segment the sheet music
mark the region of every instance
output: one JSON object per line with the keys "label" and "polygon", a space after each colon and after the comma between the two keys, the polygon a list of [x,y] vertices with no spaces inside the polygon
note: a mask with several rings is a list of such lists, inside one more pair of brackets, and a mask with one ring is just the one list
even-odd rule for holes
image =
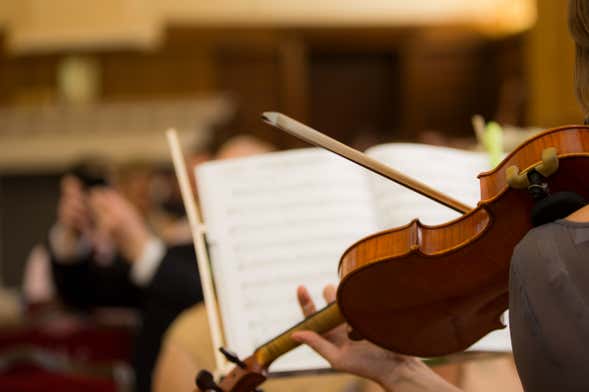
{"label": "sheet music", "polygon": [[[309,288],[318,308],[322,306],[321,290],[328,283],[338,284],[337,269],[340,256],[355,241],[378,230],[404,225],[417,216],[426,224],[445,223],[459,214],[411,191],[371,173],[360,167],[321,149],[303,149],[232,160],[207,163],[198,167],[196,173],[201,203],[206,225],[213,270],[228,347],[244,357],[251,354],[255,348],[303,319],[296,301],[296,287],[302,283]],[[430,146],[409,144],[380,145],[368,151],[371,156],[474,207],[479,199],[479,184],[476,175],[487,169],[487,158],[483,154]],[[270,369],[274,371],[288,371],[328,367],[325,362],[307,348],[299,348],[281,358]],[[494,350],[509,347],[508,333],[501,331],[490,335],[473,348]]]}
{"label": "sheet music", "polygon": [[[489,169],[488,159],[486,154],[421,144],[397,143],[376,146],[366,151],[368,155],[456,199],[474,207],[480,199],[479,182],[477,178],[478,174]],[[407,224],[415,218],[419,218],[422,223],[430,225],[445,223],[460,216],[460,214],[409,189],[378,176],[370,176],[369,180],[373,195],[375,206],[378,210],[378,224],[381,229],[386,229]]]}
{"label": "sheet music", "polygon": [[[321,290],[328,283],[338,284],[337,269],[340,256],[351,243],[376,230],[376,218],[371,207],[371,196],[365,184],[363,169],[328,152],[318,149],[305,149],[269,154],[259,157],[208,163],[198,167],[196,173],[200,197],[208,234],[212,264],[228,345],[241,356],[250,355],[254,349],[303,319],[296,300],[296,287],[302,283],[308,287],[318,307],[322,306]],[[327,367],[325,361],[304,346],[284,356],[271,366],[271,370],[281,371]]]}

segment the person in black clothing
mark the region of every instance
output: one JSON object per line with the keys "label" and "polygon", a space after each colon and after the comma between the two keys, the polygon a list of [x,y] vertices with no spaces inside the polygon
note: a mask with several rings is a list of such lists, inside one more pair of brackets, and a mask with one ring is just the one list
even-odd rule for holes
{"label": "person in black clothing", "polygon": [[162,334],[179,312],[203,300],[194,250],[191,243],[166,247],[163,241],[151,233],[140,213],[114,188],[107,186],[86,187],[76,176],[67,176],[63,179],[56,223],[50,231],[48,240],[54,282],[59,296],[65,304],[77,309],[84,310],[102,306],[131,307],[139,310],[141,324],[136,338],[133,362],[135,370],[136,390],[142,392],[151,390],[151,374],[159,351]]}

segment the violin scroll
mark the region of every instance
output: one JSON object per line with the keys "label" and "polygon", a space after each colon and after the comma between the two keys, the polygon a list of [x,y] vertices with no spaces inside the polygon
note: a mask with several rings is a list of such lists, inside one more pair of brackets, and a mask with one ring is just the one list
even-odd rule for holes
{"label": "violin scroll", "polygon": [[214,380],[213,374],[206,370],[201,370],[198,374],[196,378],[196,385],[199,391],[206,391],[223,392]]}
{"label": "violin scroll", "polygon": [[314,313],[296,325],[257,348],[251,356],[244,360],[239,359],[237,355],[224,348],[220,349],[226,359],[236,365],[233,370],[220,380],[218,384],[214,382],[212,375],[206,371],[201,371],[197,377],[197,385],[199,392],[249,392],[256,391],[258,386],[267,379],[267,370],[272,363],[282,355],[301,345],[290,337],[294,331],[309,330],[322,334],[336,327],[344,322],[338,306],[335,302]]}
{"label": "violin scroll", "polygon": [[239,364],[235,367],[217,383],[210,372],[205,370],[201,370],[196,377],[197,392],[253,392],[257,391],[257,387],[263,383],[266,379],[267,370],[258,363],[255,356],[251,356],[242,362],[245,367],[240,366]]}
{"label": "violin scroll", "polygon": [[548,178],[557,171],[559,166],[559,162],[556,148],[552,147],[551,148],[547,148],[542,151],[542,163],[535,167],[536,171],[537,171],[545,177]]}

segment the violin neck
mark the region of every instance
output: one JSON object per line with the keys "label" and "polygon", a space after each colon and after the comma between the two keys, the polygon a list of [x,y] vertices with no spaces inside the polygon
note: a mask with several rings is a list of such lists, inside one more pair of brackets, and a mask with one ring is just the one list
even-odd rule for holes
{"label": "violin neck", "polygon": [[307,330],[313,331],[319,334],[323,334],[340,325],[345,321],[336,302],[335,302],[313,314],[298,324],[256,349],[254,355],[261,366],[265,368],[269,367],[272,362],[281,356],[301,345],[290,337],[293,332]]}

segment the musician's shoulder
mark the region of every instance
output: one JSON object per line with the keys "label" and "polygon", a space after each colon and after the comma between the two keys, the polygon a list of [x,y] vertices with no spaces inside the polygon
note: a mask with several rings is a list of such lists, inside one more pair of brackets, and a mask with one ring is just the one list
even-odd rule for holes
{"label": "musician's shoulder", "polygon": [[511,277],[518,276],[521,281],[531,280],[537,280],[542,275],[547,279],[563,268],[563,265],[568,265],[576,259],[579,252],[575,243],[578,234],[568,221],[564,220],[560,220],[536,227],[530,230],[516,246],[511,259]]}
{"label": "musician's shoulder", "polygon": [[515,247],[513,252],[512,263],[523,263],[527,261],[536,260],[546,257],[555,252],[558,244],[562,236],[563,228],[560,224],[554,222],[535,227],[528,231]]}

